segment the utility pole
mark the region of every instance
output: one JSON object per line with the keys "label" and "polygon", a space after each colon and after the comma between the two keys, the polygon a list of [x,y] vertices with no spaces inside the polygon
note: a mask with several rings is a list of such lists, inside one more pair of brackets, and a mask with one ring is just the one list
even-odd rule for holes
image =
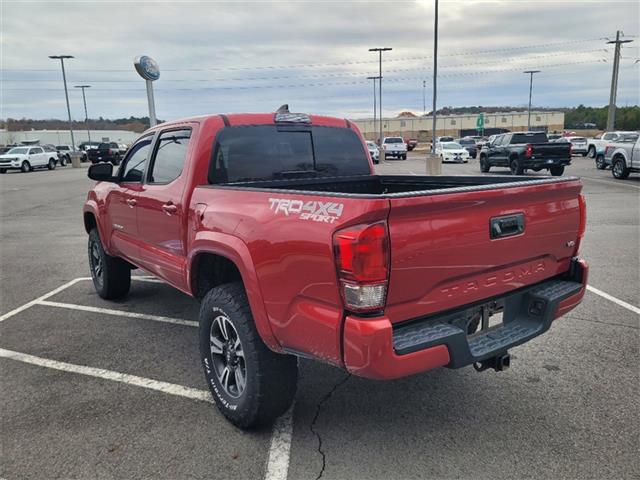
{"label": "utility pole", "polygon": [[[376,124],[376,112],[377,108],[376,103],[376,80],[380,77],[375,76],[371,76],[366,78],[373,81],[373,123],[374,131],[375,133]],[[375,139],[375,134],[374,135],[374,141]]]}
{"label": "utility pole", "polygon": [[379,137],[380,147],[382,147],[383,130],[382,107],[382,52],[386,51],[390,51],[393,49],[389,47],[381,47],[377,48],[370,48],[369,51],[372,52],[379,52],[379,77],[378,75],[379,83],[379,113],[380,111],[379,120]]}
{"label": "utility pole", "polygon": [[616,31],[616,40],[607,41],[607,44],[615,44],[613,68],[610,96],[609,102],[607,123],[606,130],[610,131],[614,130],[615,126],[616,101],[620,53],[620,45],[624,43],[629,43],[633,41],[631,39],[625,40],[620,40],[621,31]]}
{"label": "utility pole", "polygon": [[423,80],[423,116],[426,116],[426,80]]}
{"label": "utility pole", "polygon": [[522,72],[530,75],[530,86],[529,93],[528,114],[527,131],[531,131],[531,115],[532,93],[532,87],[533,75],[540,72],[540,70],[528,70],[530,71],[526,71]]}
{"label": "utility pole", "polygon": [[72,122],[68,95],[64,62],[65,59],[71,59],[75,57],[68,55],[55,55],[53,56],[49,56],[50,59],[60,59],[62,70],[63,79],[67,110],[68,114],[69,127],[72,146],[72,149],[75,149],[75,144],[73,131],[72,126]]}
{"label": "utility pole", "polygon": [[433,79],[433,102],[432,113],[433,117],[432,130],[432,146],[431,153],[435,156],[436,132],[436,113],[437,91],[437,61],[438,39],[438,0],[435,0],[435,7],[434,30],[434,56]]}
{"label": "utility pole", "polygon": [[86,104],[85,89],[92,87],[89,85],[76,85],[75,88],[81,88],[82,90],[83,103],[84,105],[85,117],[86,128],[87,126],[88,141],[91,142],[90,131],[88,121],[87,107]]}

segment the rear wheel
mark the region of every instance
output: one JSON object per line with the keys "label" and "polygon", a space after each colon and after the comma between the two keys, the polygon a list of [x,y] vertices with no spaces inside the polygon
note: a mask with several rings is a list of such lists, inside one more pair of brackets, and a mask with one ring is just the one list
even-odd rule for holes
{"label": "rear wheel", "polygon": [[60,166],[65,167],[67,163],[67,158],[66,156],[62,156],[60,159]]}
{"label": "rear wheel", "polygon": [[480,170],[485,173],[489,172],[491,167],[486,157],[485,156],[481,156],[480,159]]}
{"label": "rear wheel", "polygon": [[3,168],[1,169],[0,170],[0,174],[5,174],[7,171],[8,170]]}
{"label": "rear wheel", "polygon": [[207,293],[201,305],[199,330],[201,358],[206,379],[218,409],[232,424],[245,429],[269,423],[285,412],[292,404],[297,386],[298,370],[296,357],[274,353],[263,343],[256,329],[244,288],[240,281],[215,287]]}
{"label": "rear wheel", "polygon": [[130,289],[131,277],[131,272],[130,265],[122,259],[108,255],[104,250],[97,229],[93,228],[89,234],[88,249],[89,262],[91,274],[95,289],[99,296],[105,299],[118,299],[127,295]]}
{"label": "rear wheel", "polygon": [[616,157],[613,161],[612,168],[612,173],[615,179],[626,179],[630,173],[630,169],[626,167],[624,160],[620,157]]}
{"label": "rear wheel", "polygon": [[21,171],[24,173],[31,171],[31,166],[29,162],[25,160],[25,161],[22,162],[21,167]]}
{"label": "rear wheel", "polygon": [[600,154],[601,155],[597,155],[595,161],[596,168],[599,170],[604,170],[606,169],[606,165],[604,157],[604,155]]}
{"label": "rear wheel", "polygon": [[56,167],[56,161],[53,159],[49,159],[47,166],[48,169],[50,170],[54,170]]}
{"label": "rear wheel", "polygon": [[550,167],[550,171],[551,175],[556,176],[561,176],[564,172],[564,166],[560,165],[561,166],[554,166]]}
{"label": "rear wheel", "polygon": [[512,175],[523,175],[524,171],[524,169],[517,158],[512,158],[510,161],[510,170]]}

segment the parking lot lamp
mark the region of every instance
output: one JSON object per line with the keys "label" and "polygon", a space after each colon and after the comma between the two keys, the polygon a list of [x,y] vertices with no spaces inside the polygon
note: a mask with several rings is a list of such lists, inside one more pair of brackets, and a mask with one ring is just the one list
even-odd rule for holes
{"label": "parking lot lamp", "polygon": [[380,113],[379,124],[380,146],[382,146],[383,130],[382,107],[382,53],[385,51],[390,51],[393,49],[389,47],[381,47],[376,48],[370,48],[369,51],[372,52],[379,52],[379,77],[378,75],[379,82],[379,111]]}
{"label": "parking lot lamp", "polygon": [[608,41],[607,44],[615,44],[613,68],[609,103],[606,130],[610,131],[614,130],[615,126],[616,99],[617,93],[618,74],[619,70],[620,50],[622,44],[634,41],[629,39],[625,40],[621,40],[620,37],[621,31],[617,31],[615,40]]}
{"label": "parking lot lamp", "polygon": [[376,80],[380,77],[375,76],[371,76],[366,78],[373,81],[373,121],[374,139],[375,141],[375,130],[377,121],[376,120],[377,116],[376,109],[377,111],[376,100]]}
{"label": "parking lot lamp", "polygon": [[72,148],[75,148],[74,133],[73,135],[72,122],[68,94],[64,64],[64,59],[71,59],[75,57],[68,55],[53,55],[48,57],[51,59],[60,59],[62,71],[64,87],[68,116],[69,126]]}
{"label": "parking lot lamp", "polygon": [[83,103],[84,105],[85,118],[86,128],[87,126],[88,141],[91,142],[89,125],[88,122],[87,106],[86,104],[85,89],[92,87],[89,85],[76,85],[75,88],[81,88],[82,90]]}
{"label": "parking lot lamp", "polygon": [[431,153],[435,156],[436,136],[436,116],[437,94],[437,62],[438,40],[438,9],[439,5],[438,0],[435,0],[434,31],[434,52],[433,59],[434,57],[433,76],[433,87],[432,128],[432,140]]}
{"label": "parking lot lamp", "polygon": [[533,75],[540,72],[540,70],[531,70],[522,72],[530,75],[529,103],[528,101],[528,114],[527,131],[531,131],[531,113],[532,91],[532,87]]}

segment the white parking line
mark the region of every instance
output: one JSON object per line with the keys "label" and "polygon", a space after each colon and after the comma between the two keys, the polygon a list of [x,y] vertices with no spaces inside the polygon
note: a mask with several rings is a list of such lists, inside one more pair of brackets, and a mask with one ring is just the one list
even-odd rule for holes
{"label": "white parking line", "polygon": [[121,310],[96,307],[43,300],[34,303],[39,305],[83,311],[110,315],[131,318],[141,319],[173,324],[194,327],[198,327],[198,322],[179,319],[168,317],[130,312]]}
{"label": "white parking line", "polygon": [[42,367],[99,378],[140,387],[186,398],[212,403],[213,399],[209,391],[197,389],[118,372],[57,361],[31,355],[6,349],[0,348],[0,357]]}
{"label": "white parking line", "polygon": [[640,308],[628,303],[602,291],[588,284],[586,289],[618,305],[639,315],[640,315]]}
{"label": "white parking line", "polygon": [[[81,374],[155,390],[165,393],[207,402],[213,402],[210,392],[206,391],[132,375],[101,369],[51,360],[0,348],[0,357],[48,368],[74,373]],[[268,456],[268,460],[264,480],[287,480],[293,427],[293,406],[274,423]],[[143,319],[195,327],[198,322],[145,314],[56,302],[45,300],[81,281],[92,279],[89,277],[80,277],[70,281],[51,291],[15,309],[0,316],[0,322],[9,318],[35,305],[41,305],[62,308],[68,308],[96,313],[104,313],[132,318]],[[131,277],[134,279],[156,283],[165,283],[152,277]]]}

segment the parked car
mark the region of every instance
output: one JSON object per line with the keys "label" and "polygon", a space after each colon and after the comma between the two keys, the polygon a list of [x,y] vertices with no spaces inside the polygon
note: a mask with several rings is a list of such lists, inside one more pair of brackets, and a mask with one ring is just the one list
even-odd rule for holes
{"label": "parked car", "polygon": [[69,145],[56,145],[55,148],[57,150],[61,157],[61,161],[64,161],[65,163],[61,163],[62,166],[66,165],[66,163],[71,163],[71,156],[74,151],[72,147]]}
{"label": "parked car", "polygon": [[121,157],[120,149],[117,143],[113,142],[100,143],[96,148],[89,148],[87,151],[88,158],[91,163],[105,162],[109,162],[115,165],[119,165]]}
{"label": "parked car", "polygon": [[372,141],[366,141],[367,146],[369,154],[374,164],[378,164],[379,163],[380,153],[378,146]]}
{"label": "parked car", "polygon": [[407,151],[411,151],[415,149],[418,143],[417,139],[405,138],[404,141],[407,146]]}
{"label": "parked car", "polygon": [[470,156],[468,150],[460,144],[456,142],[441,142],[436,145],[436,155],[439,155],[443,163],[451,162],[458,163],[467,163]]}
{"label": "parked car", "polygon": [[437,143],[448,142],[453,142],[455,141],[454,137],[450,136],[438,136],[440,137],[436,137],[436,145]]}
{"label": "parked car", "polygon": [[510,178],[490,176],[376,176],[359,130],[344,119],[281,113],[211,115],[164,123],[147,130],[131,147],[117,173],[109,162],[91,165],[88,175],[97,182],[90,190],[82,211],[88,237],[89,267],[98,296],[112,300],[126,297],[131,285],[131,269],[139,267],[201,301],[199,321],[200,358],[207,385],[220,412],[242,429],[270,422],[289,408],[297,391],[298,356],[322,361],[359,376],[382,380],[403,377],[439,367],[506,370],[510,363],[509,350],[545,333],[556,319],[578,306],[586,290],[588,266],[578,255],[586,224],[586,207],[579,178]]}
{"label": "parked car", "polygon": [[547,134],[547,139],[548,137],[549,142],[554,142],[560,139],[564,138],[562,134],[554,133],[550,134]]}
{"label": "parked car", "polygon": [[587,148],[587,140],[585,137],[575,136],[565,137],[571,144],[571,151],[572,155],[582,155],[583,157],[587,156],[588,149]]}
{"label": "parked car", "polygon": [[622,135],[627,134],[632,134],[638,132],[628,131],[612,131],[610,132],[605,132],[601,135],[599,137],[587,139],[587,154],[589,158],[596,158],[596,152],[599,146],[603,148],[609,143],[616,142]]}
{"label": "parked car", "polygon": [[508,167],[513,175],[523,175],[528,168],[536,172],[546,168],[553,176],[559,176],[563,174],[565,166],[571,165],[571,142],[548,142],[545,132],[516,132],[497,135],[492,142],[484,146],[480,153],[480,168],[482,172],[488,172],[492,166],[501,166]]}
{"label": "parked car", "polygon": [[65,166],[66,166],[67,162],[65,157],[58,151],[54,145],[50,144],[43,144],[45,145],[40,145],[46,153],[47,153],[53,156],[56,160],[56,165]]}
{"label": "parked car", "polygon": [[468,137],[464,138],[459,138],[456,142],[468,151],[470,158],[476,158],[478,148],[475,139]]}
{"label": "parked car", "polygon": [[391,157],[398,158],[406,161],[407,155],[407,146],[404,141],[401,137],[384,137],[382,146],[384,158]]}
{"label": "parked car", "polygon": [[47,168],[50,170],[56,169],[57,159],[57,152],[45,151],[42,146],[23,146],[13,148],[4,154],[0,155],[0,173],[4,174],[9,170],[20,170],[24,173],[32,171],[37,168]]}
{"label": "parked car", "polygon": [[632,172],[636,173],[640,172],[640,140],[637,133],[618,136],[618,142],[608,144],[605,148],[604,161],[606,165],[611,165],[612,175],[617,179],[626,179]]}

